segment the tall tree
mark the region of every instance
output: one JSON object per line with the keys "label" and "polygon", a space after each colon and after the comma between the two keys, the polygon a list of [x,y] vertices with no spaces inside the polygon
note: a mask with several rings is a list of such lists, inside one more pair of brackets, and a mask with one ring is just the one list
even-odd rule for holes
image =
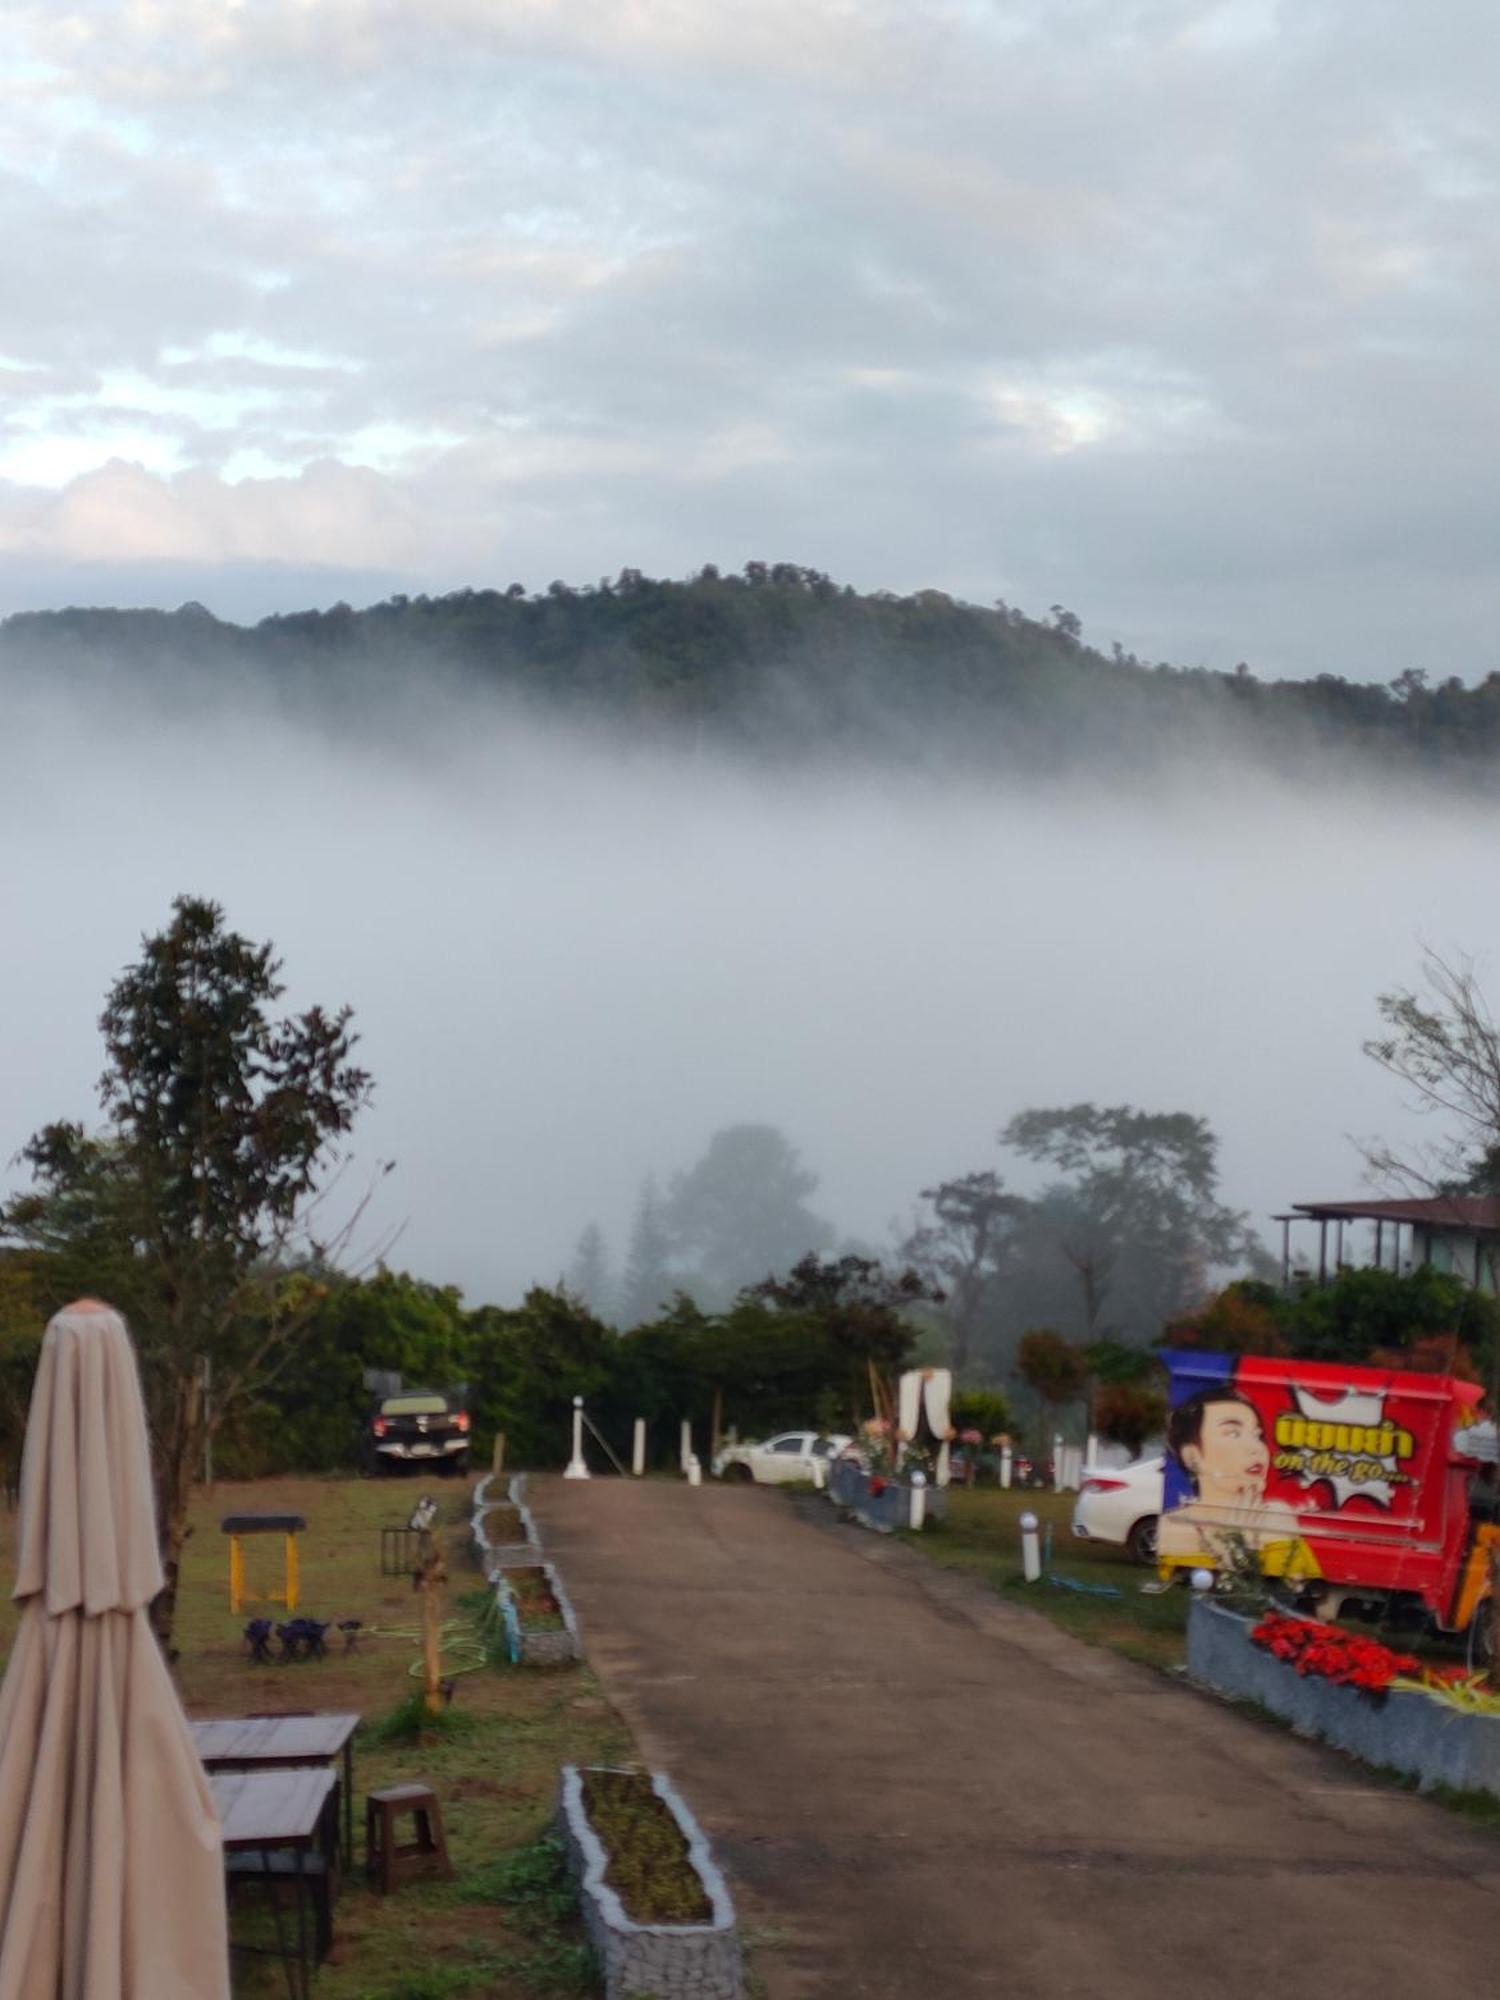
{"label": "tall tree", "polygon": [[1143,1343],[1156,1337],[1165,1321],[1206,1290],[1213,1269],[1265,1257],[1244,1217],[1218,1199],[1217,1139],[1205,1119],[1186,1113],[1147,1113],[1126,1105],[1101,1108],[1084,1103],[1067,1107],[1027,1110],[1010,1119],[1000,1136],[1002,1144],[1031,1160],[1056,1168],[1066,1179],[1051,1195],[1057,1253],[1075,1275],[1083,1335],[1091,1341],[1111,1332]]}
{"label": "tall tree", "polygon": [[671,1244],[663,1221],[661,1200],[654,1176],[648,1175],[642,1183],[629,1244],[619,1303],[620,1326],[627,1327],[653,1320],[666,1306],[675,1288],[670,1264]]}
{"label": "tall tree", "polygon": [[1371,1156],[1372,1163],[1389,1178],[1433,1192],[1500,1192],[1500,1031],[1470,961],[1449,962],[1428,947],[1422,956],[1426,998],[1410,989],[1398,989],[1378,996],[1377,1007],[1387,1032],[1364,1043],[1364,1052],[1410,1088],[1420,1109],[1442,1121],[1443,1132],[1415,1161],[1382,1148]]}
{"label": "tall tree", "polygon": [[978,1357],[986,1324],[997,1311],[1004,1277],[1014,1257],[1018,1227],[1031,1208],[1023,1198],[1005,1193],[1000,1175],[988,1170],[973,1172],[922,1190],[921,1199],[930,1206],[930,1215],[906,1240],[901,1252],[939,1296],[941,1315],[951,1341],[951,1365],[960,1381],[967,1379]]}
{"label": "tall tree", "polygon": [[567,1289],[600,1318],[607,1321],[611,1316],[614,1288],[610,1267],[607,1243],[603,1229],[597,1222],[589,1222],[580,1234],[567,1277]]}
{"label": "tall tree", "polygon": [[229,930],[218,904],[179,897],[168,929],[143,939],[141,956],[111,987],[100,1020],[106,1059],[98,1091],[107,1126],[99,1136],[67,1122],[45,1127],[23,1149],[34,1187],[5,1206],[2,1225],[13,1242],[51,1251],[50,1274],[68,1288],[109,1289],[130,1315],[139,1341],[152,1430],[165,1585],[152,1616],[163,1642],[170,1638],[191,1487],[206,1443],[237,1404],[266,1384],[317,1300],[285,1280],[295,1261],[327,1262],[330,1249],[310,1231],[318,1196],[340,1140],[371,1093],[370,1076],[354,1064],[350,1009],[277,1018],[271,1010],[284,991],[274,950]]}
{"label": "tall tree", "polygon": [[675,1256],[689,1274],[682,1282],[706,1305],[724,1305],[742,1289],[832,1246],[835,1232],[805,1206],[805,1198],[817,1188],[817,1176],[803,1166],[795,1149],[776,1127],[747,1123],[724,1128],[714,1134],[704,1155],[690,1170],[675,1177],[662,1216]]}

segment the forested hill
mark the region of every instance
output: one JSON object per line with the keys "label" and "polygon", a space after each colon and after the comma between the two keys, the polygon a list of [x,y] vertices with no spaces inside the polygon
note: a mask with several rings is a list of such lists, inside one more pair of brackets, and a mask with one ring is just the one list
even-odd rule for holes
{"label": "forested hill", "polygon": [[396,682],[421,688],[423,676],[454,676],[579,720],[780,756],[809,752],[960,756],[966,761],[1148,761],[1154,754],[1228,745],[1304,765],[1346,750],[1361,761],[1487,773],[1500,750],[1500,673],[1472,687],[1409,670],[1388,687],[1324,675],[1305,681],[1263,682],[1244,666],[1229,675],[1142,661],[1116,647],[1106,654],[1084,643],[1078,620],[1058,606],[1042,621],[1001,604],[983,609],[936,592],[860,594],[809,568],[751,563],[737,576],[706,569],[687,582],[654,580],[630,569],[594,588],[476,589],[272,617],[251,628],[228,624],[194,603],[171,612],[82,609],[19,615],[0,623],[0,681],[38,672],[61,681],[104,673],[112,684],[210,682],[220,686],[249,674],[297,702],[335,700],[344,709]]}

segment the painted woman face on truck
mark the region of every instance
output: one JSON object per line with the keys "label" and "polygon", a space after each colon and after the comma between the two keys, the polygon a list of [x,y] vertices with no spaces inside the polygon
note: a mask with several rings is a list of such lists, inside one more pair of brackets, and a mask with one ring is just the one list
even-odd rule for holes
{"label": "painted woman face on truck", "polygon": [[1257,1505],[1263,1500],[1271,1457],[1258,1413],[1248,1400],[1230,1388],[1201,1390],[1172,1412],[1169,1427],[1169,1446],[1194,1483],[1200,1500],[1231,1506]]}

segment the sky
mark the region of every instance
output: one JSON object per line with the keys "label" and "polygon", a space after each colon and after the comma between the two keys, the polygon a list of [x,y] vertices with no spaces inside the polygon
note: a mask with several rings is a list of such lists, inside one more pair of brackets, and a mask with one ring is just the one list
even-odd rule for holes
{"label": "sky", "polygon": [[861,588],[942,588],[975,601],[1073,609],[1091,640],[1190,665],[1387,680],[1410,666],[1472,679],[1490,671],[1500,548],[1491,532],[1497,404],[1497,11],[1474,0],[1420,13],[1394,0],[928,0],[421,0],[85,0],[7,9],[0,130],[0,611],[69,603],[204,604],[230,618],[463,585],[585,583],[628,566],[674,577],[755,558],[811,564]]}

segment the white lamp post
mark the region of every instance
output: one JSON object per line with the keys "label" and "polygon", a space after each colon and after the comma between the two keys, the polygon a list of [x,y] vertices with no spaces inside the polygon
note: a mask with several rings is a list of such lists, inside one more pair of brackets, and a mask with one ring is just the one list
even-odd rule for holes
{"label": "white lamp post", "polygon": [[1041,1567],[1038,1518],[1035,1513],[1028,1511],[1021,1514],[1020,1521],[1024,1580],[1029,1583],[1035,1583],[1040,1579]]}
{"label": "white lamp post", "polygon": [[574,1400],[572,1456],[563,1476],[568,1480],[589,1479],[591,1475],[583,1457],[582,1443],[583,1401],[582,1396],[575,1396]]}

